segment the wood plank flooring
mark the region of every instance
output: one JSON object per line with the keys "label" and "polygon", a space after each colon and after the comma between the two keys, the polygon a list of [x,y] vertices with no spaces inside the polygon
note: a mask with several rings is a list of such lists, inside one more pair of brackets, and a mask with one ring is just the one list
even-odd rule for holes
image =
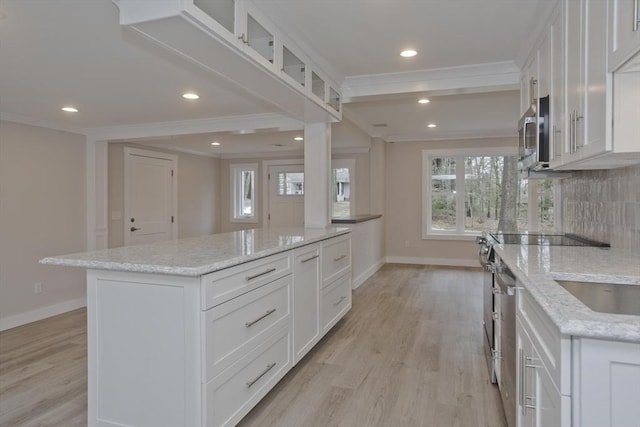
{"label": "wood plank flooring", "polygon": [[[481,273],[477,270],[391,264],[384,267],[354,293],[352,310],[265,398],[241,423],[242,427],[415,426],[506,427],[497,388],[489,383],[482,345],[482,314]],[[0,333],[0,426],[56,426],[73,427],[86,425],[86,311],[78,310],[73,312]]]}

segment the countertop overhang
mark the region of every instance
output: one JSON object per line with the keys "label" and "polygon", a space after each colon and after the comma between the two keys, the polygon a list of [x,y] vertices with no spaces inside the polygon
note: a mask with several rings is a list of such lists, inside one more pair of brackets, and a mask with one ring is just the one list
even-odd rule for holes
{"label": "countertop overhang", "polygon": [[350,228],[342,227],[314,228],[303,228],[261,228],[152,243],[143,245],[130,246],[73,254],[49,257],[39,260],[41,264],[108,270],[196,277],[226,268],[324,240],[351,232]]}
{"label": "countertop overhang", "polygon": [[373,220],[383,217],[381,214],[363,214],[361,215],[357,215],[345,217],[335,217],[331,219],[332,224],[355,224]]}
{"label": "countertop overhang", "polygon": [[640,316],[603,313],[593,311],[554,281],[556,280],[583,281],[640,285],[640,256],[634,255],[620,249],[608,248],[556,246],[511,245],[495,245],[496,252],[557,326],[562,334],[574,336],[640,342]]}

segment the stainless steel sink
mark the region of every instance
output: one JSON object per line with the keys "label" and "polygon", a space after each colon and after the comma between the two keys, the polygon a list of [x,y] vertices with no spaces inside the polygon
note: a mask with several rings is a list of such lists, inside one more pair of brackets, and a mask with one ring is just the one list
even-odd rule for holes
{"label": "stainless steel sink", "polygon": [[594,311],[607,313],[620,314],[636,315],[640,316],[640,285],[619,284],[592,282],[586,282],[557,280],[555,281],[568,291],[587,306]]}

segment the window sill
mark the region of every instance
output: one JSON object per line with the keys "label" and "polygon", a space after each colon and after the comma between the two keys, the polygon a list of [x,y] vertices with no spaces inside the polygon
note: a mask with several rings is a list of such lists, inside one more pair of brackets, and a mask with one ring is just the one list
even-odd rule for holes
{"label": "window sill", "polygon": [[477,237],[481,235],[481,231],[473,234],[457,234],[453,233],[449,234],[445,233],[428,233],[422,236],[422,240],[433,240],[456,241],[475,241]]}

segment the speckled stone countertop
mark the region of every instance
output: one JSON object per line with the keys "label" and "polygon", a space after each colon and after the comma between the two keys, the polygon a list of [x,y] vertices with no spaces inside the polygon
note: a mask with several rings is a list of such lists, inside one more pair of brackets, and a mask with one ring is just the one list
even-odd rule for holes
{"label": "speckled stone countertop", "polygon": [[640,257],[619,249],[565,246],[505,245],[496,245],[496,252],[503,260],[558,327],[562,334],[576,336],[640,342],[640,316],[601,313],[593,311],[553,280],[561,280],[627,284],[640,286]]}
{"label": "speckled stone countertop", "polygon": [[160,242],[144,245],[123,247],[44,258],[39,263],[51,265],[79,267],[97,269],[162,274],[185,276],[198,276],[313,243],[350,232],[348,228],[329,227],[325,229],[319,228],[276,228],[255,229]]}

